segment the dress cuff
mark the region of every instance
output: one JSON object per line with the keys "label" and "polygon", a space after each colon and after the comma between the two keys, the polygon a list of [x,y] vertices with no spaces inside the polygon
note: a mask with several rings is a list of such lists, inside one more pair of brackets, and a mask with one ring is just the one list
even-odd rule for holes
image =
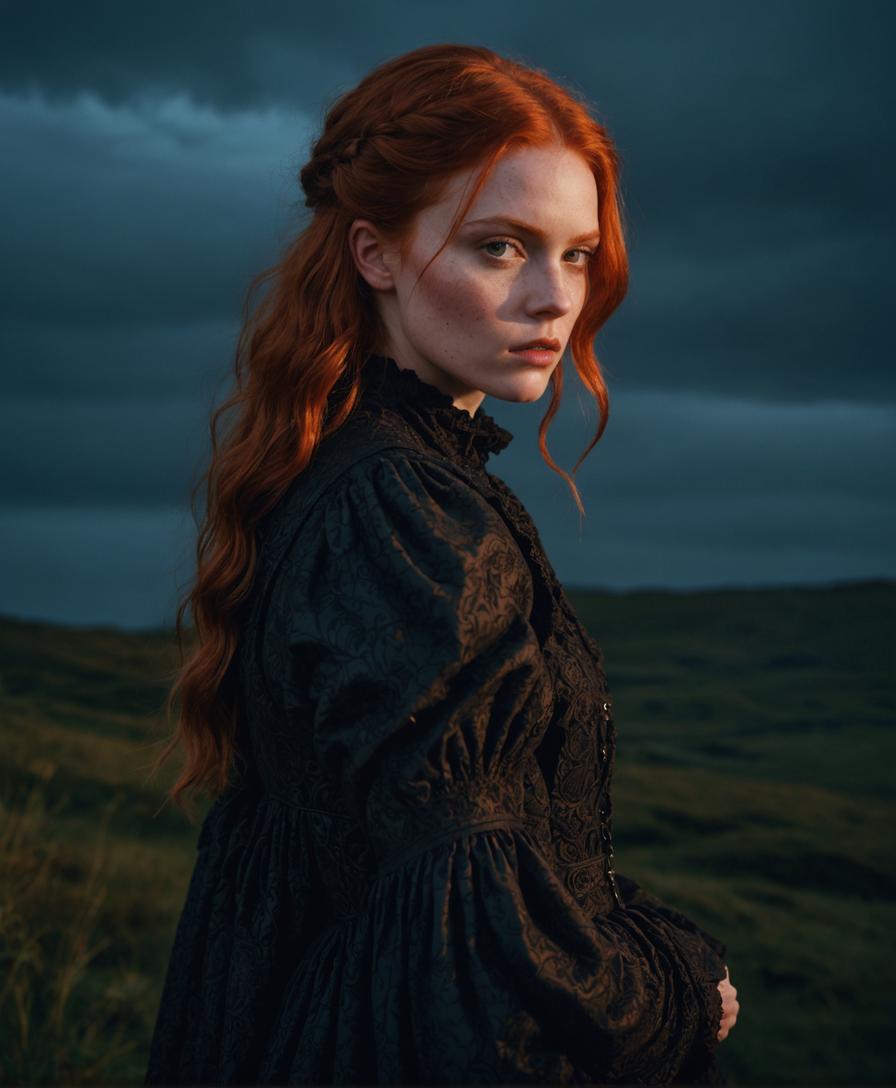
{"label": "dress cuff", "polygon": [[716,1063],[715,1056],[720,1043],[718,1036],[722,1015],[722,1000],[718,984],[726,975],[726,966],[722,956],[717,953],[716,947],[725,948],[724,944],[704,934],[700,927],[696,927],[691,944],[692,952],[689,958],[702,1012],[699,1031],[674,1083],[691,1085],[727,1083]]}

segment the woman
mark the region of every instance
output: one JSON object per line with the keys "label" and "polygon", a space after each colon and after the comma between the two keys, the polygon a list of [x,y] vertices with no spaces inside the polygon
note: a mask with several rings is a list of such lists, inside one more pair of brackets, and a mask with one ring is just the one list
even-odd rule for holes
{"label": "woman", "polygon": [[592,348],[595,334],[625,295],[627,267],[616,194],[618,159],[604,130],[572,96],[544,75],[481,48],[437,44],[379,66],[333,105],[301,179],[313,219],[270,276],[275,285],[239,341],[233,432],[214,455],[192,607],[199,644],[174,686],[183,702],[177,730],[159,760],[182,742],[188,761],[170,796],[204,788],[217,797],[201,828],[196,865],[173,945],[145,1083],[528,1083],[723,1083],[714,1055],[738,1011],[720,941],[613,869],[610,784],[616,735],[600,650],[576,618],[522,503],[486,465],[513,437],[479,407],[485,396],[526,403],[553,389],[540,437],[542,454],[579,497],[572,480],[547,454],[544,433],[559,400],[565,349],[602,410],[598,439],[607,420],[607,392]]}

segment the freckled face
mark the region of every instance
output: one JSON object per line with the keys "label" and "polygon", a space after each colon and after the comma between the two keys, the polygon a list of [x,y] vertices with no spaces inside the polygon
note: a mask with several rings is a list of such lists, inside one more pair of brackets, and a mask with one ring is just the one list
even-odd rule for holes
{"label": "freckled face", "polygon": [[[501,160],[468,213],[455,238],[445,246],[415,286],[417,276],[442,243],[476,169],[455,176],[441,200],[417,215],[407,262],[392,250],[387,259],[394,278],[394,290],[377,293],[387,334],[384,352],[454,397],[455,404],[474,413],[486,395],[517,402],[531,402],[543,395],[588,295],[588,261],[599,240],[597,188],[590,167],[580,155],[560,145],[516,149]],[[560,347],[550,365],[536,365],[509,349],[542,337],[558,339]],[[520,221],[534,232],[506,223],[507,219]]]}

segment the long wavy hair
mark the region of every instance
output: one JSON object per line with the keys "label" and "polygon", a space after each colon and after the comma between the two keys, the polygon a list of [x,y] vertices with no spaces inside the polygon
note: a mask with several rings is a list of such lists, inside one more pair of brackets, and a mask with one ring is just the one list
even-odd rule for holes
{"label": "long wavy hair", "polygon": [[[236,390],[210,417],[212,459],[191,493],[194,519],[197,490],[206,486],[205,509],[198,537],[195,582],[180,602],[175,623],[181,660],[164,706],[169,723],[175,701],[181,701],[177,724],[151,769],[153,775],[178,745],[185,747],[185,766],[166,796],[189,815],[182,794],[218,796],[230,783],[238,752],[235,659],[243,604],[251,588],[256,559],[256,525],[308,464],[319,441],[342,426],[357,402],[364,359],[381,349],[384,331],[369,286],[358,273],[347,243],[347,232],[355,217],[370,219],[404,252],[417,213],[439,199],[448,181],[459,171],[474,171],[475,181],[442,247],[453,237],[501,156],[515,147],[561,144],[585,157],[597,186],[600,242],[589,261],[588,294],[570,336],[569,351],[580,379],[599,405],[598,430],[573,468],[573,474],[603,434],[609,414],[607,390],[594,349],[594,337],[625,296],[628,284],[628,260],[623,236],[618,153],[604,127],[591,114],[586,101],[542,72],[478,46],[436,43],[384,62],[332,103],[299,179],[312,217],[275,265],[257,274],[248,284],[235,358]],[[574,480],[547,453],[546,432],[560,405],[563,383],[562,360],[551,376],[551,399],[539,428],[539,448],[546,463],[567,481],[581,515],[584,511]],[[190,652],[185,654],[184,611],[190,607],[193,621]],[[337,404],[328,395],[341,377],[347,392]],[[267,295],[252,309],[255,291],[269,283]],[[226,433],[219,436],[222,415],[233,417]]]}

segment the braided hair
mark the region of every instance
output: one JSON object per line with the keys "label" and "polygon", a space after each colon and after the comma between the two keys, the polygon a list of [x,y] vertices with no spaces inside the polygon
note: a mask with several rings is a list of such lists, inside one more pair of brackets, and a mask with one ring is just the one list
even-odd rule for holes
{"label": "braided hair", "polygon": [[[204,791],[217,795],[226,787],[238,748],[232,662],[239,639],[240,610],[256,564],[255,527],[309,463],[320,440],[343,424],[357,399],[362,362],[384,337],[381,318],[345,241],[353,220],[362,216],[399,242],[410,237],[416,215],[438,199],[447,183],[461,171],[474,177],[449,239],[483,187],[499,158],[514,146],[561,144],[583,156],[595,175],[601,240],[589,279],[588,295],[569,339],[570,354],[583,385],[593,393],[601,420],[575,471],[599,439],[608,419],[608,395],[594,348],[594,336],[625,296],[628,268],[617,189],[619,163],[615,145],[586,102],[544,72],[479,46],[435,43],[389,59],[332,103],[299,179],[310,218],[274,265],[259,272],[249,284],[236,354],[236,390],[212,415],[212,461],[197,485],[209,483],[199,540],[195,583],[180,603],[175,626],[184,653],[183,617],[188,607],[201,639],[170,690],[165,708],[169,716],[177,700],[182,708],[176,731],[159,755],[155,769],[182,743],[187,762],[168,794],[182,808],[181,796]],[[559,365],[551,376],[552,398],[539,427],[538,445],[546,464],[566,481],[581,512],[576,482],[548,454],[545,433],[560,404],[563,374]],[[252,293],[270,282],[271,288],[251,310]],[[229,424],[224,438],[216,433],[221,420]],[[338,382],[345,397],[330,398]]]}

